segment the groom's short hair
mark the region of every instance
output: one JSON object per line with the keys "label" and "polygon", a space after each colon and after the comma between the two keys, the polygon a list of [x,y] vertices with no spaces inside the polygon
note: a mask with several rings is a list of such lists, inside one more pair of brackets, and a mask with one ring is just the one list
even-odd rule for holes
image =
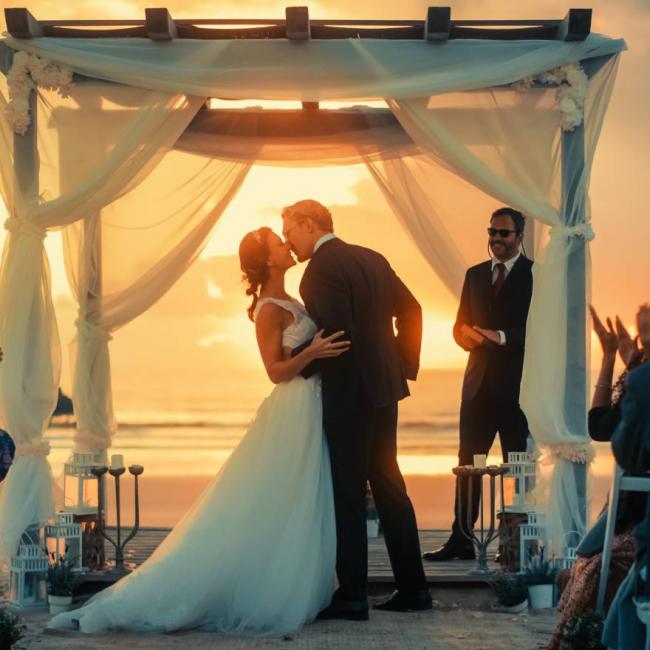
{"label": "groom's short hair", "polygon": [[333,222],[331,214],[327,208],[317,201],[310,199],[301,200],[293,204],[282,209],[282,217],[296,220],[300,220],[309,218],[322,230],[326,232],[333,232]]}

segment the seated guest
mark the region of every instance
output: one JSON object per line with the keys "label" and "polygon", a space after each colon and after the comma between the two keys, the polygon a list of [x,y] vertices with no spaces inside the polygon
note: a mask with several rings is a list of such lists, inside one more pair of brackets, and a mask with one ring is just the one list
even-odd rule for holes
{"label": "seated guest", "polygon": [[[596,441],[610,441],[619,423],[621,413],[620,402],[624,393],[624,384],[628,371],[645,362],[644,352],[631,337],[619,318],[615,319],[616,327],[608,317],[604,326],[594,308],[590,306],[594,330],[599,339],[603,353],[602,365],[594,391],[589,418],[589,434]],[[577,550],[578,560],[571,571],[562,572],[559,577],[562,593],[558,606],[560,619],[547,649],[554,650],[560,646],[562,631],[568,620],[579,614],[595,607],[601,568],[602,553],[607,517],[607,503],[600,516],[581,542]],[[634,540],[633,529],[643,518],[646,506],[646,493],[622,492],[619,497],[616,526],[609,569],[605,604],[607,608],[634,561]],[[626,369],[613,386],[612,381],[617,351]]]}
{"label": "seated guest", "polygon": [[15,453],[15,445],[12,439],[6,431],[0,430],[0,482],[2,482],[6,476],[13,461]]}
{"label": "seated guest", "polygon": [[[532,293],[532,261],[521,252],[525,223],[524,215],[507,206],[493,212],[488,229],[488,244],[493,258],[467,269],[453,334],[458,345],[470,353],[461,390],[460,425],[459,465],[472,465],[474,455],[487,455],[498,432],[505,462],[508,452],[526,452],[528,423],[519,403],[520,387],[523,365],[526,324]],[[470,521],[472,528],[477,519],[480,496],[478,481],[473,481],[472,494],[468,496],[468,481],[458,479],[458,489],[451,535],[442,547],[424,554],[426,560],[434,562],[474,558],[474,547],[462,532]]]}
{"label": "seated guest", "polygon": [[[648,581],[648,542],[650,530],[650,510],[646,507],[646,516],[636,529],[636,554],[635,563],[617,592],[605,622],[603,642],[607,647],[616,650],[626,650],[630,648],[648,648],[650,643],[645,626],[638,617],[634,599],[647,599],[650,595]],[[650,364],[645,364],[629,373],[626,383],[625,396],[621,404],[621,420],[612,438],[612,450],[618,463],[625,471],[638,475],[650,473]],[[646,357],[650,356],[650,304],[641,307],[637,316],[639,338]]]}

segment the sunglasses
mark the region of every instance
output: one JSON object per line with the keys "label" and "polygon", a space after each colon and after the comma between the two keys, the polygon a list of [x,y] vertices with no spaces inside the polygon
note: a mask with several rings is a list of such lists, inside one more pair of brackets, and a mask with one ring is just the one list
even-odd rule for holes
{"label": "sunglasses", "polygon": [[487,231],[490,237],[494,237],[498,235],[502,238],[508,238],[511,233],[518,233],[518,231],[513,229],[500,229],[489,227],[488,226]]}

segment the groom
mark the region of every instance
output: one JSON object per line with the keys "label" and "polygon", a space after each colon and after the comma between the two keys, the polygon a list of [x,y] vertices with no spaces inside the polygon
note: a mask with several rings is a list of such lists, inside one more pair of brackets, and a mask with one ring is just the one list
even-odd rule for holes
{"label": "groom", "polygon": [[345,243],[334,235],[330,211],[315,200],[303,200],[283,209],[283,235],[300,262],[310,259],[300,286],[300,293],[309,314],[326,335],[342,330],[351,342],[351,351],[336,358],[313,362],[301,373],[306,377],[321,371],[324,429],[329,445],[336,516],[338,588],[329,607],[319,617],[368,620],[365,488],[369,480],[384,531],[386,543],[398,590],[374,608],[395,611],[431,610],[432,605],[420,557],[420,548],[415,514],[397,462],[396,434],[398,401],[409,395],[407,379],[415,380],[418,372],[422,325],[420,305],[381,255],[369,249]]}

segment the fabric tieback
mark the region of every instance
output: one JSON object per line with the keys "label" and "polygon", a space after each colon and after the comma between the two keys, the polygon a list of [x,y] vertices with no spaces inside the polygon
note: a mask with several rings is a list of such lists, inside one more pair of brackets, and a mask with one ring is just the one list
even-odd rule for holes
{"label": "fabric tieback", "polygon": [[25,457],[46,458],[50,453],[50,445],[48,441],[40,441],[36,442],[23,444],[17,444],[15,450],[16,458]]}
{"label": "fabric tieback", "polygon": [[492,296],[493,300],[496,299],[500,292],[502,287],[505,280],[505,274],[506,268],[504,263],[498,263],[494,266],[497,270],[497,276],[492,286]]}
{"label": "fabric tieback", "polygon": [[13,233],[21,233],[33,237],[42,241],[45,239],[47,232],[46,230],[28,221],[15,217],[9,217],[4,224],[6,230]]}

